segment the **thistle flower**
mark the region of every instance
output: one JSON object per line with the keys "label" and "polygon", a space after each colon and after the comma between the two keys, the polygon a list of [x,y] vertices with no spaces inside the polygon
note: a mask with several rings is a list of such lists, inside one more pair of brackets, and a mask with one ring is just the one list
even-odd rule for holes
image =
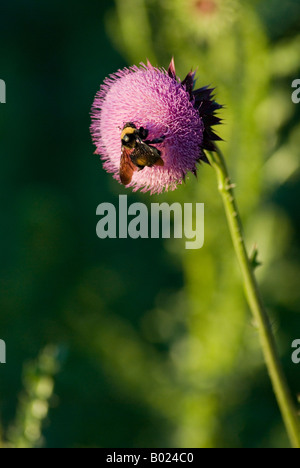
{"label": "thistle flower", "polygon": [[197,173],[197,162],[203,161],[208,162],[203,150],[214,150],[214,141],[221,139],[212,131],[211,126],[220,123],[220,119],[215,116],[215,112],[222,107],[213,100],[213,89],[205,87],[193,91],[195,80],[195,72],[190,72],[182,82],[176,76],[173,58],[168,70],[155,68],[148,61],[147,65],[142,64],[121,70],[107,78],[97,94],[92,109],[92,117],[91,134],[97,149],[95,153],[101,155],[106,170],[114,175],[114,178],[120,182],[121,134],[126,123],[131,122],[138,128],[142,127],[148,131],[147,140],[164,140],[154,145],[159,151],[164,164],[159,166],[147,167],[140,171],[136,170],[129,186],[135,191],[140,189],[144,192],[160,193],[164,190],[173,190],[184,181],[188,172]]}

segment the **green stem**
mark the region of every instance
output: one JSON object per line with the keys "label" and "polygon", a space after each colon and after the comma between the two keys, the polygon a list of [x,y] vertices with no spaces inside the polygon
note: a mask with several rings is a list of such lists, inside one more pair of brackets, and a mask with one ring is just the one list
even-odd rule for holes
{"label": "green stem", "polygon": [[215,153],[209,153],[208,157],[211,164],[216,170],[219,184],[219,190],[222,196],[232,239],[239,262],[242,273],[246,296],[256,324],[259,331],[260,339],[264,356],[273,387],[281,412],[291,443],[294,448],[300,448],[300,422],[280,361],[277,351],[275,341],[269,319],[262,300],[254,273],[254,269],[248,256],[243,235],[243,229],[233,190],[225,160],[220,150],[218,148]]}

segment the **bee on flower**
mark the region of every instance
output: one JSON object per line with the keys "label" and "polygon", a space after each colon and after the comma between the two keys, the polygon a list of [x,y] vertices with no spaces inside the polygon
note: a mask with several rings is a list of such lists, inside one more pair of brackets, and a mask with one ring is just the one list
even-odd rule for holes
{"label": "bee on flower", "polygon": [[213,89],[206,87],[195,89],[195,72],[189,72],[183,81],[177,77],[173,58],[168,70],[156,68],[148,61],[147,65],[142,64],[121,70],[107,78],[97,94],[92,109],[92,119],[91,132],[96,151],[103,161],[105,170],[113,175],[116,180],[136,191],[140,189],[142,192],[160,193],[164,190],[173,190],[184,181],[189,172],[196,174],[198,162],[207,162],[205,150],[213,151],[215,147],[214,142],[220,139],[212,130],[212,126],[220,124],[220,118],[214,114],[223,106],[214,102]]}

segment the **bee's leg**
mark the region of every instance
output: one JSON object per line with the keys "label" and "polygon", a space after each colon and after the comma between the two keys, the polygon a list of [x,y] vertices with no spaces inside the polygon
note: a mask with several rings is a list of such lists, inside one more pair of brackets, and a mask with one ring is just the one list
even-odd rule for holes
{"label": "bee's leg", "polygon": [[139,131],[138,132],[141,139],[144,140],[146,139],[149,133],[149,131],[143,127],[140,127]]}
{"label": "bee's leg", "polygon": [[143,142],[147,144],[149,144],[147,145],[162,143],[164,141],[165,137],[166,136],[162,136],[162,137],[154,139],[155,140],[147,140]]}

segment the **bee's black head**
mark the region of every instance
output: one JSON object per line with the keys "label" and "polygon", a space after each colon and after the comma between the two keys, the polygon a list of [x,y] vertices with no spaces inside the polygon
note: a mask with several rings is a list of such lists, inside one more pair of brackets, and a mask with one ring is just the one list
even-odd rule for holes
{"label": "bee's black head", "polygon": [[137,129],[136,125],[135,124],[131,122],[128,122],[124,125],[123,130],[127,129],[125,128],[130,128]]}

